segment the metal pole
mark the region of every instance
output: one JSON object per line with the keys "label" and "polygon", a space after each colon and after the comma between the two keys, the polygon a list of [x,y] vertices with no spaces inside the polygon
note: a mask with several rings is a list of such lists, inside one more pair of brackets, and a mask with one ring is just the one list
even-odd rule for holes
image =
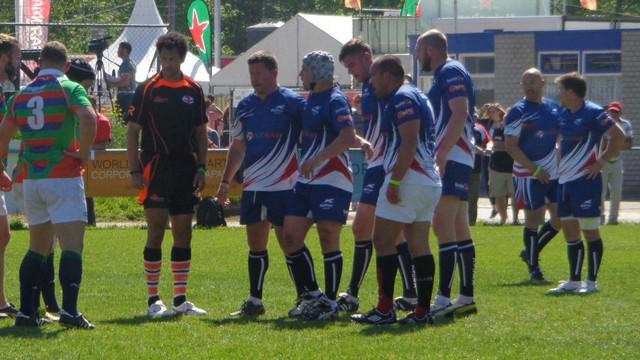
{"label": "metal pole", "polygon": [[454,5],[453,3],[454,9],[454,33],[458,33],[458,1],[456,0],[454,0]]}
{"label": "metal pole", "polygon": [[221,65],[221,0],[215,0],[214,7],[214,66],[220,69]]}
{"label": "metal pole", "polygon": [[567,0],[563,0],[563,7],[562,12],[563,16],[566,16],[567,14],[567,10],[568,6],[567,4]]}

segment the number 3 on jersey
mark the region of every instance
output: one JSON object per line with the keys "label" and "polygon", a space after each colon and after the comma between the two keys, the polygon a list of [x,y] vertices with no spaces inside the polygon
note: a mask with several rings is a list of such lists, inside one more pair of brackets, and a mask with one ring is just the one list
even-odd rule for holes
{"label": "number 3 on jersey", "polygon": [[43,110],[44,104],[44,99],[40,96],[31,97],[27,103],[27,107],[32,110],[33,115],[27,117],[27,121],[29,126],[34,130],[39,130],[43,128],[45,122]]}

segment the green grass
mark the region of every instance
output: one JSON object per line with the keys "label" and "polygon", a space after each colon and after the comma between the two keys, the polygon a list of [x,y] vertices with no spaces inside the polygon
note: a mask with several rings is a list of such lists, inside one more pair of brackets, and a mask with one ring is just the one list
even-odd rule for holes
{"label": "green grass", "polygon": [[[80,307],[98,327],[93,332],[62,330],[56,323],[42,330],[13,328],[12,321],[0,321],[0,359],[65,359],[88,358],[92,359],[299,358],[365,358],[369,359],[416,358],[577,358],[634,358],[640,351],[640,301],[639,281],[640,261],[636,232],[640,231],[638,224],[604,227],[605,255],[600,280],[601,291],[595,295],[554,297],[544,296],[546,287],[529,287],[524,265],[517,256],[521,247],[521,227],[474,227],[477,250],[477,299],[480,314],[433,328],[370,327],[351,324],[343,314],[339,321],[330,323],[308,323],[287,319],[286,314],[293,302],[294,292],[281,254],[274,240],[270,245],[270,269],[266,278],[265,295],[267,314],[256,321],[232,321],[225,316],[237,308],[247,295],[246,248],[243,229],[199,230],[194,232],[193,251],[193,268],[189,291],[189,299],[209,311],[209,316],[162,320],[146,319],[146,291],[142,276],[142,252],[146,232],[135,229],[108,229],[87,231]],[[7,290],[11,300],[18,300],[17,269],[27,246],[27,231],[14,232],[7,254]],[[565,240],[558,236],[542,253],[542,264],[548,277],[554,280],[566,278],[567,269]],[[367,311],[376,301],[374,261],[361,291],[362,309]],[[352,238],[348,227],[344,229],[345,269],[341,288],[345,289],[351,270]],[[165,260],[160,292],[168,303],[171,293],[169,263]],[[315,256],[317,274],[322,281],[322,264],[317,238],[314,233],[308,241]],[[171,242],[167,241],[164,248],[165,259],[169,253]]]}

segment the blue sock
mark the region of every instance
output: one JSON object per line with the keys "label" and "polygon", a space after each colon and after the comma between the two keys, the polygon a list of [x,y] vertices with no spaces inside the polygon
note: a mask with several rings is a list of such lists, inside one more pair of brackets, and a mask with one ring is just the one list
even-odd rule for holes
{"label": "blue sock", "polygon": [[35,315],[35,311],[34,306],[36,298],[34,297],[38,296],[38,280],[41,276],[42,271],[46,262],[46,257],[30,250],[25,255],[22,261],[19,272],[20,286],[20,312],[27,316],[31,316]]}

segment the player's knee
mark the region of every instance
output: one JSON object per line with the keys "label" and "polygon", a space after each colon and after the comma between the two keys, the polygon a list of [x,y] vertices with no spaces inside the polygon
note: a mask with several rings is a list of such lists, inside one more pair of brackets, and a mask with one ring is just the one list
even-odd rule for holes
{"label": "player's knee", "polygon": [[352,226],[352,231],[355,239],[358,240],[370,240],[372,237],[373,230],[370,224],[366,224],[362,222],[355,222],[355,220]]}

